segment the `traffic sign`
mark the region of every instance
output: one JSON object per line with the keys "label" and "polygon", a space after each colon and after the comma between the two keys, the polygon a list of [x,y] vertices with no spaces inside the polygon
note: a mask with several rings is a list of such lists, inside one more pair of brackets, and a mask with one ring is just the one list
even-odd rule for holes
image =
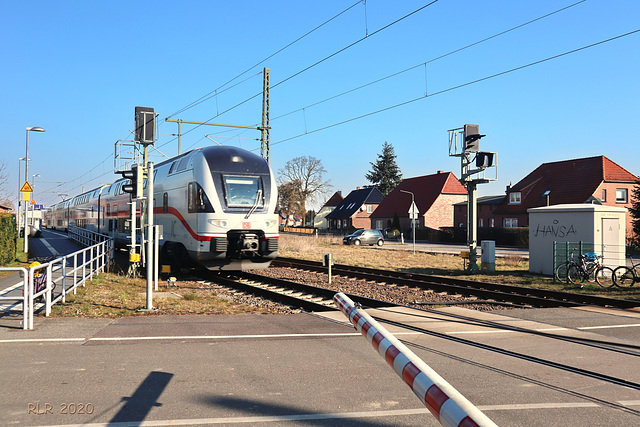
{"label": "traffic sign", "polygon": [[29,184],[27,180],[21,188],[20,191],[23,192],[33,192],[33,189],[30,184]]}
{"label": "traffic sign", "polygon": [[416,204],[415,205],[415,201],[413,201],[411,206],[410,207],[408,212],[409,214],[409,219],[413,220],[418,219],[418,215],[419,211]]}
{"label": "traffic sign", "polygon": [[29,204],[34,205],[36,204],[35,200],[31,200],[31,203]]}

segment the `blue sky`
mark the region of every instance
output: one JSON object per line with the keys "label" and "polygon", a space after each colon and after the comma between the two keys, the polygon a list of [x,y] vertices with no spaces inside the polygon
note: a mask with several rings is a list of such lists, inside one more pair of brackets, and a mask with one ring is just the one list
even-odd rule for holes
{"label": "blue sky", "polygon": [[[480,195],[499,194],[542,163],[603,154],[635,174],[640,174],[635,133],[640,115],[640,32],[473,84],[468,83],[640,29],[640,2],[625,0],[587,0],[552,15],[443,58],[436,58],[571,5],[577,1],[505,1],[441,0],[396,23],[389,24],[430,3],[426,1],[287,1],[57,2],[43,1],[3,2],[0,18],[1,59],[0,161],[5,162],[8,182],[4,190],[15,196],[18,188],[18,159],[25,156],[25,127],[40,126],[47,132],[30,134],[29,174],[36,174],[36,202],[48,204],[61,200],[60,192],[71,196],[115,179],[113,155],[115,141],[130,138],[135,105],[153,107],[161,119],[156,147],[170,157],[177,154],[177,124],[163,122],[165,118],[255,126],[261,119],[261,95],[221,115],[217,115],[262,91],[262,67],[271,68],[271,165],[275,172],[296,156],[314,156],[322,161],[334,190],[346,193],[369,182],[364,178],[386,141],[394,146],[398,163],[405,179],[445,170],[460,175],[460,159],[449,156],[447,130],[474,122],[485,136],[480,148],[498,153],[497,181],[479,186]],[[213,144],[203,135],[210,134],[216,141],[259,151],[259,132],[183,125],[182,150]],[[238,84],[208,100],[175,115],[181,109],[248,70],[229,85]],[[412,70],[322,103],[315,103],[415,66]],[[345,10],[341,15],[262,63],[269,56]],[[412,100],[416,101],[375,114],[367,114]],[[293,77],[297,73],[329,56],[325,61]],[[359,116],[366,117],[336,125]]]}

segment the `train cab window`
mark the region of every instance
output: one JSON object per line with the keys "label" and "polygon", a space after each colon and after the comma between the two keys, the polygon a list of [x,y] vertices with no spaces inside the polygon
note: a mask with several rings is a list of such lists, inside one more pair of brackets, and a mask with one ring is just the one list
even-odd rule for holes
{"label": "train cab window", "polygon": [[163,193],[163,213],[168,213],[168,193],[164,192],[166,193]]}
{"label": "train cab window", "polygon": [[231,176],[224,176],[224,183],[226,202],[229,207],[245,207],[250,208],[254,206],[261,207],[263,206],[263,195],[261,178],[259,177]]}
{"label": "train cab window", "polygon": [[110,216],[111,212],[110,211],[110,204],[107,204],[106,207],[106,216]]}
{"label": "train cab window", "polygon": [[180,160],[179,164],[177,167],[176,171],[179,172],[187,169],[187,167],[189,160],[189,156],[186,156]]}
{"label": "train cab window", "polygon": [[201,186],[196,182],[190,182],[188,185],[188,213],[208,212],[212,213],[214,210],[207,196]]}

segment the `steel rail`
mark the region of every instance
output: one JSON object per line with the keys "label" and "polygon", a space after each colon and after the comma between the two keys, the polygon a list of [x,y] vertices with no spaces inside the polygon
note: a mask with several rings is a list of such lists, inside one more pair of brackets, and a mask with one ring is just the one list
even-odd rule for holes
{"label": "steel rail", "polygon": [[[246,272],[235,273],[232,277],[220,275],[208,278],[222,284],[287,304],[313,311],[333,311],[338,309],[330,302],[337,291]],[[431,336],[520,359],[569,372],[640,391],[640,383],[635,382],[588,370],[489,345],[407,324],[387,319],[380,315],[375,315],[375,319],[381,322],[394,325]],[[617,351],[638,357],[638,353],[627,350],[619,350],[610,347],[611,343],[607,346],[598,345],[598,343],[567,337],[518,328],[510,327],[496,323],[494,327],[500,327],[524,333],[532,333],[553,339],[558,339],[610,351]],[[350,294],[346,294],[354,301],[369,308],[402,307],[401,305]],[[291,291],[307,294],[307,298],[301,299],[301,295],[291,295]],[[263,286],[245,282],[262,282]],[[631,410],[622,408],[639,415],[640,411]],[[401,340],[408,345],[415,345],[407,340]],[[492,322],[482,321],[485,326]],[[427,312],[435,312],[432,310],[421,310]],[[319,296],[323,301],[318,301]]]}
{"label": "steel rail", "polygon": [[[468,296],[477,296],[496,300],[530,305],[536,307],[564,307],[596,305],[605,307],[628,308],[640,306],[640,301],[625,300],[559,291],[548,290],[484,282],[420,274],[377,269],[339,264],[333,264],[332,269],[333,274],[375,281],[384,281],[395,284],[460,294]],[[272,265],[303,269],[320,272],[326,272],[326,268],[320,262],[278,257],[273,261]]]}

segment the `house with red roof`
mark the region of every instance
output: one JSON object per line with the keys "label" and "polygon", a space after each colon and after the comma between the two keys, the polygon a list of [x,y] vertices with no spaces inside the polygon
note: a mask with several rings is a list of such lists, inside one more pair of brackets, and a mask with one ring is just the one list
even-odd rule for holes
{"label": "house with red roof", "polygon": [[[493,211],[496,218],[496,226],[511,227],[520,227],[529,225],[527,209],[544,206],[563,204],[590,203],[629,208],[631,204],[632,189],[638,181],[638,177],[603,155],[592,157],[545,163],[541,165],[516,184],[507,188],[505,199]],[[631,237],[632,231],[631,222],[632,218],[627,211],[627,237]]]}
{"label": "house with red roof", "polygon": [[426,228],[438,229],[444,227],[452,227],[454,223],[454,205],[467,199],[467,191],[454,174],[450,172],[439,171],[435,174],[405,179],[387,195],[370,217],[371,223],[371,228],[382,229],[390,228],[396,214],[400,220],[401,229],[411,229],[411,222],[409,218],[409,212],[412,202],[412,195],[405,192],[413,193],[418,212],[417,229]]}
{"label": "house with red roof", "polygon": [[316,215],[314,219],[314,227],[320,229],[326,229],[330,226],[326,216],[334,210],[345,199],[342,195],[341,191],[337,191],[329,198],[321,208]]}

